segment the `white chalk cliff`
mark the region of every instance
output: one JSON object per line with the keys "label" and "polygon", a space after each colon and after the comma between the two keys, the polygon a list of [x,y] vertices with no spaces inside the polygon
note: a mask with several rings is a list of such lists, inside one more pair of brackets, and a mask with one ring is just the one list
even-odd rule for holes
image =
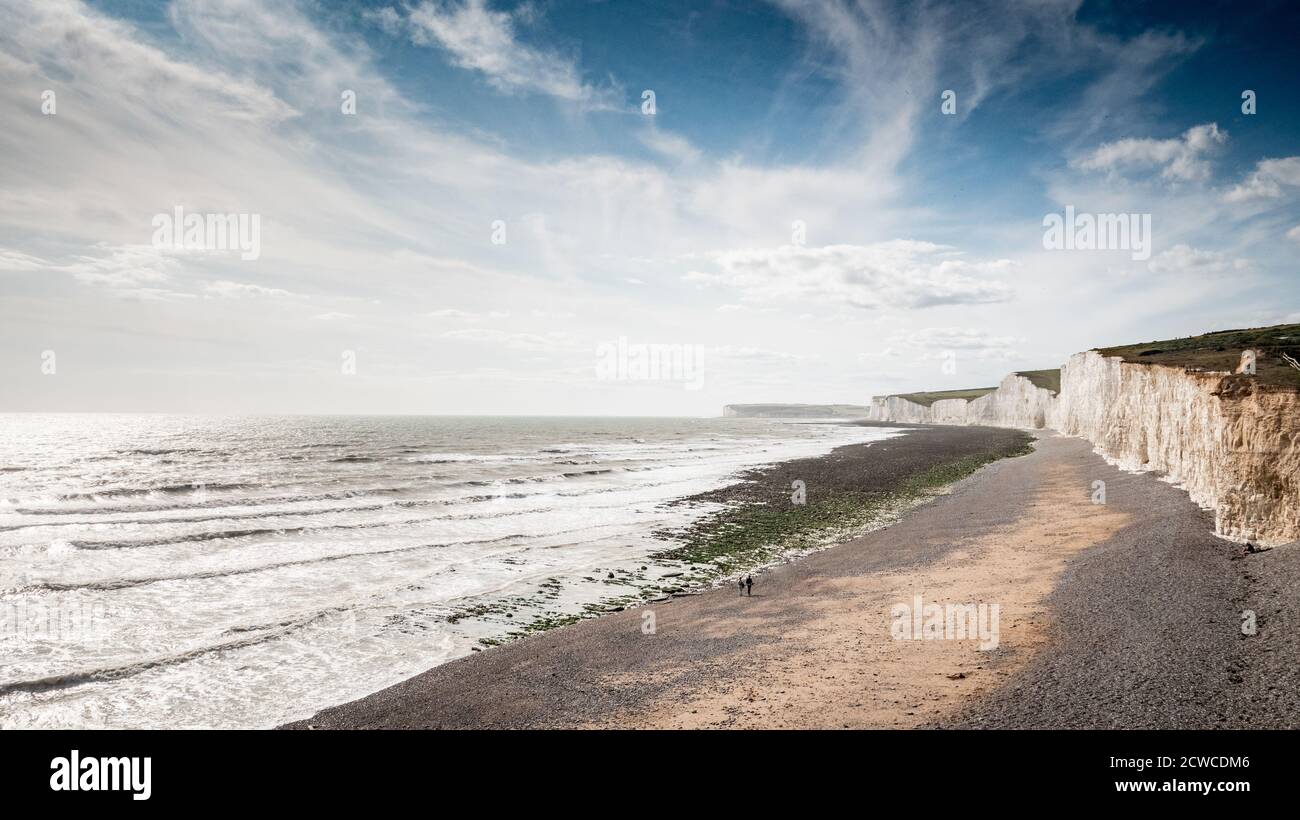
{"label": "white chalk cliff", "polygon": [[1058,396],[1014,373],[1006,377],[994,392],[973,400],[943,399],[928,407],[896,397],[873,398],[872,420],[930,424],[973,424],[1037,429],[1048,428],[1092,441],[1098,453],[1124,470],[1158,472],[1187,491],[1194,502],[1215,513],[1217,533],[1224,538],[1274,545],[1300,540],[1300,393],[1258,388],[1247,376],[1228,381],[1224,372],[1190,372],[1182,368],[1128,362],[1091,351],[1074,355],[1061,369],[1061,388]]}
{"label": "white chalk cliff", "polygon": [[874,397],[869,418],[873,420],[925,424],[945,424],[1001,426],[1037,429],[1051,426],[1056,405],[1056,395],[1051,391],[1037,386],[1023,376],[1014,373],[1006,376],[994,391],[973,400],[959,399],[940,399],[927,406],[896,396]]}

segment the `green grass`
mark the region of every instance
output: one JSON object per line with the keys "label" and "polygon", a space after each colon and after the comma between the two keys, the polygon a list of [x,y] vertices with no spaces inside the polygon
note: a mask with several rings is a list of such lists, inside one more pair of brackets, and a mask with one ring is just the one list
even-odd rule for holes
{"label": "green grass", "polygon": [[1300,361],[1300,323],[1259,328],[1219,331],[1195,336],[1097,349],[1102,355],[1120,357],[1129,362],[1215,371],[1233,371],[1239,364],[1242,350],[1250,348],[1262,352],[1256,363],[1257,376],[1239,376],[1233,378],[1268,388],[1300,391],[1300,372],[1283,361],[1281,354],[1286,353]]}
{"label": "green grass", "polygon": [[1017,372],[1016,375],[1026,378],[1037,387],[1048,390],[1058,395],[1060,391],[1060,368]]}
{"label": "green grass", "polygon": [[678,547],[655,554],[652,558],[707,566],[707,572],[717,578],[774,560],[786,554],[821,547],[828,541],[870,529],[895,513],[904,510],[993,461],[1032,452],[1032,437],[1025,433],[1016,444],[1003,450],[966,456],[916,471],[889,492],[839,491],[817,501],[801,505],[789,503],[745,502],[720,511],[689,528]]}
{"label": "green grass", "polygon": [[965,389],[944,391],[931,391],[902,394],[894,394],[889,397],[901,398],[919,405],[930,406],[936,401],[950,399],[959,399],[972,400],[995,391],[995,387]]}

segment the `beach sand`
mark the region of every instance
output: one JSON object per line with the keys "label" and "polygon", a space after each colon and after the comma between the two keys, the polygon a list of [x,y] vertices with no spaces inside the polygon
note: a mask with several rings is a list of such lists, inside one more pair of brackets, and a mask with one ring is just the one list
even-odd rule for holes
{"label": "beach sand", "polygon": [[[1294,725],[1293,707],[1276,700],[1259,708],[1278,676],[1294,691],[1295,670],[1260,663],[1238,630],[1243,600],[1280,613],[1284,585],[1269,586],[1281,554],[1237,558],[1238,548],[1212,537],[1212,522],[1178,490],[1148,475],[1126,475],[1109,466],[1083,441],[1045,433],[1031,455],[996,461],[891,526],[761,573],[749,598],[728,587],[623,611],[542,634],[444,665],[358,701],[325,710],[291,728],[507,728],[552,727],[663,728],[900,728],[926,726],[1153,726]],[[926,604],[999,604],[998,647],[982,652],[977,640],[896,640],[891,634],[891,606],[913,603],[918,594]],[[916,431],[852,467],[886,483],[893,461],[993,444],[997,430],[935,427]],[[1264,655],[1295,650],[1294,639],[1272,634]],[[1093,503],[1094,481],[1106,481],[1106,504]],[[793,462],[778,471],[780,482],[802,469]],[[841,452],[836,470],[851,468]]]}

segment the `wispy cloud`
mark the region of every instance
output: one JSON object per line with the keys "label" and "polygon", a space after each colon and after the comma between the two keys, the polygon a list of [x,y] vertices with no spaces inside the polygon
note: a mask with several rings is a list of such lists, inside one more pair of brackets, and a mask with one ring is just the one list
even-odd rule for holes
{"label": "wispy cloud", "polygon": [[1220,251],[1197,249],[1185,244],[1178,244],[1152,258],[1147,264],[1151,273],[1181,275],[1204,276],[1223,276],[1243,273],[1250,269],[1250,261],[1240,258],[1234,258],[1228,254]]}
{"label": "wispy cloud", "polygon": [[[532,6],[524,5],[512,12],[491,10],[485,0],[427,0],[409,10],[406,20],[412,40],[419,45],[436,45],[444,49],[457,67],[481,73],[495,88],[505,92],[534,92],[581,104],[589,108],[618,108],[620,102],[614,89],[592,85],[584,81],[576,60],[556,52],[527,45],[519,40],[516,30],[519,24],[530,21],[535,12]],[[381,12],[380,21],[390,31],[397,27],[399,15],[394,9]]]}
{"label": "wispy cloud", "polygon": [[250,283],[219,280],[204,284],[202,289],[205,294],[221,298],[233,298],[266,297],[272,298],[287,297],[292,295],[289,291],[278,288],[270,288]]}
{"label": "wispy cloud", "polygon": [[702,155],[701,151],[686,138],[651,126],[641,133],[640,139],[646,146],[661,156],[678,163],[692,163],[698,161]]}
{"label": "wispy cloud", "polygon": [[427,315],[433,318],[441,318],[461,320],[496,319],[504,319],[510,316],[509,311],[489,311],[479,312],[450,308],[432,310]]}
{"label": "wispy cloud", "polygon": [[560,331],[541,333],[518,332],[483,328],[447,331],[439,335],[442,339],[489,344],[523,351],[542,352],[573,351],[578,345],[576,337],[571,333]]}
{"label": "wispy cloud", "polygon": [[1258,199],[1276,199],[1282,197],[1286,190],[1300,187],[1300,155],[1283,158],[1265,159],[1258,162],[1255,170],[1241,183],[1228,190],[1225,194],[1225,200],[1231,202],[1242,202]]}
{"label": "wispy cloud", "polygon": [[1006,272],[1010,261],[970,262],[963,259],[951,248],[931,243],[898,240],[868,246],[838,245],[816,248],[787,245],[770,249],[756,249],[722,252],[713,256],[718,272],[691,271],[685,280],[703,285],[722,285],[738,290],[746,300],[766,302],[806,299],[840,302],[863,308],[891,307],[922,308],[942,305],[977,304],[1005,301],[1012,296],[1008,285],[989,276]]}
{"label": "wispy cloud", "polygon": [[909,350],[919,354],[921,359],[938,359],[954,354],[979,359],[1006,360],[1018,358],[1020,354],[1014,346],[1024,343],[1024,339],[1011,336],[1002,336],[978,329],[958,327],[933,327],[895,336],[893,350]]}
{"label": "wispy cloud", "polygon": [[1185,181],[1206,180],[1210,175],[1209,155],[1227,140],[1228,134],[1218,128],[1217,123],[1208,123],[1190,128],[1179,137],[1170,139],[1129,138],[1103,144],[1094,150],[1071,162],[1074,167],[1086,170],[1114,172],[1159,169],[1160,176],[1166,180]]}

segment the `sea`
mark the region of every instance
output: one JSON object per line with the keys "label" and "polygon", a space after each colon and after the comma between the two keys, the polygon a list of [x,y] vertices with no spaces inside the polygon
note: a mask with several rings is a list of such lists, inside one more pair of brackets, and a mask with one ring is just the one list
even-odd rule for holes
{"label": "sea", "polygon": [[270,727],[367,694],[498,641],[538,614],[573,615],[629,591],[614,580],[663,571],[648,557],[673,545],[669,533],[710,512],[710,505],[668,502],[729,484],[748,467],[826,453],[840,445],[874,441],[900,432],[827,420],[395,416],[217,417],[165,415],[0,414],[0,728],[101,728]]}

